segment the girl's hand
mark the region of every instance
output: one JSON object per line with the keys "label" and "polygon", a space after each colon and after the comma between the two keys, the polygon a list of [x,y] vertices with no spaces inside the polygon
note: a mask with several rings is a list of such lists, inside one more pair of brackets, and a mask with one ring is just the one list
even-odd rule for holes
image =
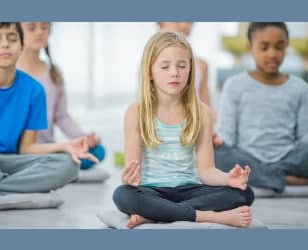
{"label": "girl's hand", "polygon": [[223,145],[224,142],[222,138],[215,132],[214,131],[213,138],[213,143],[215,147],[219,147],[219,146]]}
{"label": "girl's hand", "polygon": [[87,141],[88,145],[90,148],[94,147],[99,144],[101,143],[101,139],[93,132],[88,135],[87,136]]}
{"label": "girl's hand", "polygon": [[241,168],[239,164],[236,164],[234,168],[229,171],[228,175],[228,186],[235,188],[238,188],[242,190],[246,190],[247,186],[248,179],[250,172],[250,167],[246,165],[244,169]]}
{"label": "girl's hand", "polygon": [[139,186],[141,182],[141,166],[139,162],[135,160],[130,161],[128,164],[124,169],[122,175],[122,181],[125,185],[126,184],[134,186]]}
{"label": "girl's hand", "polygon": [[81,159],[82,159],[86,158],[96,163],[98,163],[99,162],[97,158],[88,152],[89,148],[89,146],[87,142],[87,137],[79,137],[81,138],[74,139],[65,143],[64,144],[64,151],[70,154],[71,154],[73,161],[79,165],[81,164],[80,158]]}

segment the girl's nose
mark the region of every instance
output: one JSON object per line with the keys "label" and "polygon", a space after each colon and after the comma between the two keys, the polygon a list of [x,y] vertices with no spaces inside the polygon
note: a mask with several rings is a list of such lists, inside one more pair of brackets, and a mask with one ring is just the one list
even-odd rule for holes
{"label": "girl's nose", "polygon": [[171,67],[171,76],[173,77],[177,77],[178,75],[178,71],[177,67]]}
{"label": "girl's nose", "polygon": [[272,48],[273,49],[269,49],[268,52],[268,56],[271,58],[275,58],[277,55],[276,50]]}

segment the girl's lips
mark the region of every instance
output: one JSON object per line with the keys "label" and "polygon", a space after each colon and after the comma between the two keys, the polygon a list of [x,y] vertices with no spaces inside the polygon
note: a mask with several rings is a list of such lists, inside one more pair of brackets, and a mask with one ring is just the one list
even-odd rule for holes
{"label": "girl's lips", "polygon": [[278,63],[276,62],[266,62],[266,65],[270,67],[277,67],[278,65]]}
{"label": "girl's lips", "polygon": [[3,58],[7,58],[12,56],[12,54],[10,53],[0,53],[0,57]]}
{"label": "girl's lips", "polygon": [[180,83],[178,82],[170,82],[167,84],[172,85],[178,85]]}

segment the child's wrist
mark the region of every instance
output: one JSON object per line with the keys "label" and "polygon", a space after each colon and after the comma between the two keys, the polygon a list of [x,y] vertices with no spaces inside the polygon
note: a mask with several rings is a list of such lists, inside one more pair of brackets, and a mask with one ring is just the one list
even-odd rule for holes
{"label": "child's wrist", "polygon": [[59,151],[62,152],[69,152],[68,148],[68,144],[70,143],[66,142],[62,142],[64,143],[59,143]]}
{"label": "child's wrist", "polygon": [[226,173],[225,186],[231,187],[230,181],[230,177],[229,173]]}

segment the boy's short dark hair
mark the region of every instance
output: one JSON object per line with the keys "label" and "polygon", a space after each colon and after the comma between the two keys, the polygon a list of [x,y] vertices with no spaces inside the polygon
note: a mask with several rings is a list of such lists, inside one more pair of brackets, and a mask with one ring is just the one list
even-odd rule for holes
{"label": "boy's short dark hair", "polygon": [[12,25],[15,25],[17,33],[18,33],[20,40],[22,48],[24,44],[24,38],[23,40],[24,36],[23,31],[20,23],[18,22],[0,22],[0,29],[4,27],[7,28],[8,28]]}
{"label": "boy's short dark hair", "polygon": [[249,25],[247,33],[247,37],[249,42],[252,42],[253,33],[257,31],[257,30],[261,30],[266,28],[269,27],[275,27],[281,29],[285,34],[288,40],[289,38],[289,32],[287,27],[285,23],[283,22],[251,22]]}

